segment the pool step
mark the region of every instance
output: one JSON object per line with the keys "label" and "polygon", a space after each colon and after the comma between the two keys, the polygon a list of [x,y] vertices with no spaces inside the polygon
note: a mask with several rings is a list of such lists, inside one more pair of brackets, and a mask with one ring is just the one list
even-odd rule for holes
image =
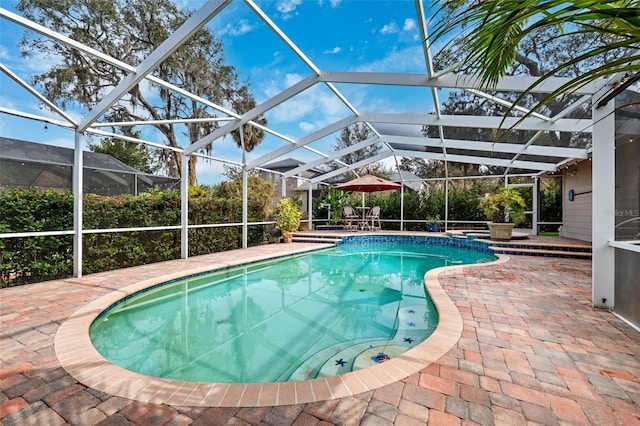
{"label": "pool step", "polygon": [[[450,230],[446,232],[449,237],[463,239],[484,239],[489,237],[489,230]],[[513,231],[512,234],[511,240],[525,240],[529,238],[528,234],[521,232]]]}
{"label": "pool step", "polygon": [[539,244],[533,245],[521,245],[511,244],[495,245],[488,246],[494,253],[499,254],[525,255],[530,256],[556,257],[580,259],[591,259],[592,255],[591,248],[583,246],[570,246],[572,245],[563,246]]}
{"label": "pool step", "polygon": [[294,233],[292,237],[292,241],[295,242],[320,243],[332,244],[336,244],[337,242],[341,241],[341,237],[334,235],[324,235],[301,233]]}

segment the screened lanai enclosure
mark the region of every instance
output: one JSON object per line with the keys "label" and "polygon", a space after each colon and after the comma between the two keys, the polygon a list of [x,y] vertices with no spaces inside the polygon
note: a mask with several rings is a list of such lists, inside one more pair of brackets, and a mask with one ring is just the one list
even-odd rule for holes
{"label": "screened lanai enclosure", "polygon": [[[241,228],[243,247],[256,221],[249,221],[248,192],[252,173],[278,177],[270,180],[281,187],[280,194],[292,195],[287,182],[306,200],[307,228],[314,226],[312,189],[331,185],[337,178],[350,179],[377,163],[394,172],[408,159],[443,165],[438,179],[444,186],[461,177],[450,172],[455,166],[473,165],[474,178],[498,178],[507,186],[519,185],[522,177],[535,191],[542,176],[569,174],[563,188],[563,205],[576,215],[562,219],[564,229],[579,221],[587,221],[593,249],[593,306],[615,310],[638,324],[640,245],[636,230],[639,213],[640,162],[637,108],[626,101],[638,97],[636,84],[627,83],[628,75],[611,75],[581,85],[550,107],[534,110],[516,95],[539,79],[522,67],[501,78],[495,87],[487,88],[479,79],[456,68],[455,51],[441,42],[430,46],[430,26],[439,21],[428,2],[293,2],[287,5],[277,2],[219,0],[193,3],[194,11],[177,11],[179,24],[165,22],[165,35],[150,48],[136,50],[132,35],[95,23],[94,31],[62,26],[38,9],[0,8],[3,35],[2,88],[3,137],[46,143],[54,139],[73,149],[73,228],[47,231],[47,235],[69,235],[73,240],[73,274],[81,277],[86,234],[172,231],[182,258],[187,258],[197,232],[222,232],[223,227]],[[165,174],[179,174],[181,216],[173,223],[149,229],[142,224],[106,229],[83,229],[83,193],[87,188],[85,145],[100,138],[118,138],[160,150],[167,165]],[[242,215],[222,223],[195,223],[189,220],[189,184],[226,179],[225,169],[234,169],[243,195]],[[223,89],[233,97],[210,92],[209,62],[203,59],[189,75],[174,72],[193,47],[209,43],[211,37],[223,41],[224,59],[235,69]],[[529,95],[537,99],[566,85],[569,77],[551,77],[533,88]],[[367,135],[346,145],[335,144],[343,132],[358,125]],[[2,229],[2,241],[39,235],[22,229]],[[95,77],[83,82],[59,70],[76,68]],[[268,168],[293,156],[300,164],[286,171]],[[144,20],[150,11],[120,12],[129,19]],[[373,147],[371,154],[354,159],[352,153]],[[33,49],[29,61],[20,58],[19,49]],[[81,97],[63,96],[57,90],[66,86],[68,93],[81,93]],[[129,49],[112,49],[113,42],[124,40]],[[536,232],[538,219],[533,207],[531,232]],[[45,145],[29,155],[47,157]],[[581,203],[566,199],[571,189]],[[83,84],[101,87],[76,91]],[[67,79],[58,87],[56,79]]]}
{"label": "screened lanai enclosure", "polygon": [[[73,149],[0,137],[0,163],[3,167],[0,171],[0,190],[10,188],[35,188],[72,191]],[[152,190],[169,190],[179,187],[179,179],[145,173],[127,165],[109,155],[85,151],[83,155],[83,192],[108,196],[120,194],[131,194],[135,195]]]}

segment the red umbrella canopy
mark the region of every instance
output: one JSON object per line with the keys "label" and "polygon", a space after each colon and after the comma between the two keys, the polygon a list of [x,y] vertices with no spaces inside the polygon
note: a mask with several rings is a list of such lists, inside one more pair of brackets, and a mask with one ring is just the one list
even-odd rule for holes
{"label": "red umbrella canopy", "polygon": [[402,185],[373,175],[368,174],[347,182],[337,185],[335,189],[346,191],[363,192],[372,192],[401,189]]}

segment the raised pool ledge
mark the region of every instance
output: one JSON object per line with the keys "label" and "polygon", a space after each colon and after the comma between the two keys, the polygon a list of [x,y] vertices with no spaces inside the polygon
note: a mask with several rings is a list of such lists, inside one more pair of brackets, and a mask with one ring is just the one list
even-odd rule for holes
{"label": "raised pool ledge", "polygon": [[458,238],[448,235],[423,235],[425,234],[387,233],[381,234],[371,233],[373,234],[353,235],[343,235],[341,239],[336,245],[362,244],[360,245],[387,243],[409,244],[426,245],[437,245],[474,250],[484,253],[494,255],[493,251],[489,249],[488,242],[478,241],[474,239]]}
{"label": "raised pool ledge", "polygon": [[[101,297],[82,308],[61,325],[55,337],[55,352],[62,367],[79,382],[89,387],[108,394],[139,401],[178,406],[223,407],[253,407],[309,403],[349,396],[376,389],[403,379],[417,373],[447,353],[456,345],[462,334],[463,322],[460,312],[439,283],[438,276],[442,273],[453,269],[479,267],[506,262],[509,256],[499,255],[496,261],[489,263],[448,266],[434,269],[425,273],[424,284],[438,312],[439,322],[433,334],[420,344],[398,356],[378,365],[337,376],[294,382],[262,383],[213,383],[191,382],[161,379],[132,372],[108,362],[91,344],[89,329],[94,320],[107,308],[124,297],[179,276],[160,276],[130,285]],[[342,244],[388,242],[391,237],[398,242],[413,242],[411,235],[370,235],[344,237]],[[446,237],[417,236],[416,243],[449,245]],[[186,276],[200,273],[203,269],[199,267],[182,271],[179,275]],[[213,270],[230,266],[227,264],[210,264],[209,268]],[[279,256],[272,253],[263,253],[264,261]],[[455,246],[478,249],[466,244]]]}

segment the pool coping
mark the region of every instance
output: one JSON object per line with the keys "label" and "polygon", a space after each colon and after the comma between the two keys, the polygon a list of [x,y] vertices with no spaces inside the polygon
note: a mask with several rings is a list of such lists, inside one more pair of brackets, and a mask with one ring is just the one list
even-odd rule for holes
{"label": "pool coping", "polygon": [[[444,355],[456,345],[462,334],[463,322],[460,312],[439,283],[438,276],[443,272],[463,268],[502,264],[510,258],[506,255],[498,255],[498,260],[487,263],[446,266],[428,271],[424,277],[424,283],[440,317],[437,327],[430,337],[406,352],[383,363],[337,376],[292,382],[262,383],[244,383],[240,384],[189,382],[157,378],[133,372],[117,366],[107,360],[93,347],[89,335],[89,329],[94,320],[106,309],[123,298],[157,284],[186,276],[203,272],[247,263],[247,259],[212,266],[200,267],[138,282],[100,297],[74,313],[60,327],[54,339],[54,350],[61,365],[71,376],[86,386],[108,394],[142,402],[180,406],[223,407],[252,407],[286,405],[316,402],[349,396],[376,389],[403,379],[418,372]],[[253,261],[273,259],[273,255],[256,256]]]}

